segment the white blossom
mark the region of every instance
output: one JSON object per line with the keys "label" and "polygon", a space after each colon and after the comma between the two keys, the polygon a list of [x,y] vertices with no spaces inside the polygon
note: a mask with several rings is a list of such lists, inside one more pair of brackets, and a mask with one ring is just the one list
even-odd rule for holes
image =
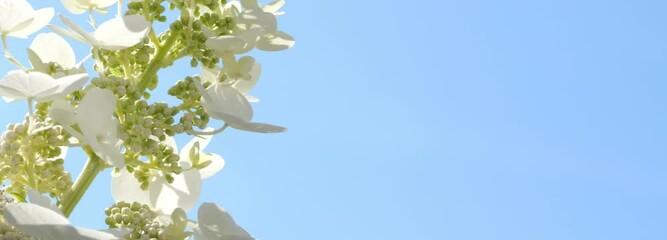
{"label": "white blossom", "polygon": [[222,83],[217,83],[212,85],[206,90],[199,81],[195,81],[195,84],[199,90],[202,96],[201,101],[204,108],[211,118],[222,120],[231,127],[240,130],[262,133],[274,133],[286,131],[286,128],[278,126],[262,123],[251,122],[253,115],[253,110],[245,96],[233,87]]}
{"label": "white blossom", "polygon": [[19,100],[35,100],[39,102],[53,100],[65,96],[70,93],[79,89],[87,82],[88,78],[87,74],[78,74],[55,79],[49,75],[38,72],[31,72],[27,73],[20,70],[15,70],[8,73],[0,82],[0,95],[8,102]]}
{"label": "white blossom", "polygon": [[45,240],[59,240],[66,239],[89,240],[109,240],[122,239],[117,237],[127,232],[121,231],[116,231],[117,235],[111,233],[85,228],[74,226],[69,221],[51,201],[50,199],[39,194],[31,189],[28,193],[30,203],[14,203],[5,206],[3,216],[7,222],[18,230],[25,234]]}
{"label": "white blossom", "polygon": [[[190,210],[194,206],[200,195],[201,190],[202,180],[214,175],[224,167],[224,161],[222,157],[213,153],[204,153],[203,149],[207,146],[211,139],[209,136],[202,138],[194,138],[184,146],[179,155],[179,165],[185,170],[181,174],[171,175],[175,178],[172,184],[168,183],[164,175],[160,172],[153,172],[154,176],[150,180],[149,190],[145,191],[140,188],[140,184],[135,177],[124,168],[112,174],[112,195],[116,201],[134,202],[134,201],[149,205],[154,210],[158,212],[161,217],[160,219],[163,223],[173,211],[180,208],[186,211]],[[178,148],[172,138],[168,138],[164,143],[173,148],[176,154]]]}
{"label": "white blossom", "polygon": [[136,15],[118,16],[107,21],[98,26],[96,30],[92,33],[86,31],[67,18],[59,14],[60,19],[70,30],[53,25],[49,26],[52,30],[59,34],[66,36],[91,46],[109,50],[119,50],[134,46],[142,41],[147,35],[151,26],[150,22],[146,21],[144,17],[140,15]]}
{"label": "white blossom", "polygon": [[217,83],[220,74],[225,74],[228,78],[225,80],[231,80],[232,84],[230,85],[243,94],[249,102],[259,102],[258,98],[249,95],[249,91],[257,84],[261,73],[261,64],[255,62],[253,57],[245,56],[238,61],[228,62],[225,64],[223,69],[216,67],[212,69],[205,67],[202,68],[202,81],[213,83]]}
{"label": "white blossom", "polygon": [[26,38],[31,34],[43,28],[53,18],[54,12],[53,8],[44,8],[36,10],[25,0],[0,0],[0,35],[21,38]]}
{"label": "white blossom", "polygon": [[[121,168],[125,165],[124,157],[121,153],[119,148],[121,143],[117,135],[118,122],[112,115],[115,110],[117,100],[111,91],[94,87],[89,90],[78,105],[77,113],[73,108],[62,100],[55,101],[51,108],[50,116],[58,123],[67,127],[68,131],[82,142],[90,146],[98,157],[110,165]],[[78,132],[68,127],[73,124],[77,124],[81,132]]]}
{"label": "white blossom", "polygon": [[225,209],[214,203],[203,203],[198,210],[198,225],[193,230],[195,240],[255,240],[249,233],[235,223],[235,222],[229,213]]}

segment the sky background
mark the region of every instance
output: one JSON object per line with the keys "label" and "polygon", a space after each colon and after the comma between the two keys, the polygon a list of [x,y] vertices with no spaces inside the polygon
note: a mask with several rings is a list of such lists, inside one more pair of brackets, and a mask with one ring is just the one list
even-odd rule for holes
{"label": "sky background", "polygon": [[[638,0],[532,0],[354,1],[350,2],[291,0],[284,8],[287,14],[280,17],[279,27],[298,39],[295,48],[278,53],[252,52],[264,68],[260,82],[252,93],[263,101],[254,105],[256,120],[290,127],[285,134],[263,135],[230,130],[216,137],[207,150],[223,155],[228,165],[216,176],[204,182],[202,201],[214,201],[229,210],[240,225],[258,238],[266,240],[415,239],[497,240],[546,239],[667,239],[667,127],[667,1]],[[72,216],[75,224],[103,229],[103,209],[112,203],[108,172],[101,174]],[[188,74],[197,73],[184,63],[161,74],[160,92]],[[19,121],[27,109],[23,103],[2,104],[1,124]],[[76,174],[85,162],[80,152],[74,151],[68,158],[68,169]],[[10,41],[11,50],[22,60],[29,42]],[[36,8],[55,3],[57,12],[66,12],[57,1],[33,1]],[[78,58],[85,56],[85,46],[74,42]],[[15,69],[4,58],[0,63],[1,72]],[[87,16],[77,16],[82,25]],[[189,139],[179,138],[181,146]]]}

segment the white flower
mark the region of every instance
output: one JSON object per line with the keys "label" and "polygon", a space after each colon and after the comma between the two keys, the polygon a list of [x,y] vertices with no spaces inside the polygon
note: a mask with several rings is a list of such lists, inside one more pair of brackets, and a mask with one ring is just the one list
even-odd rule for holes
{"label": "white flower", "polygon": [[[204,34],[209,37],[206,43],[207,47],[213,49],[218,55],[222,56],[229,53],[238,54],[246,53],[256,47],[261,50],[268,51],[278,51],[290,48],[294,45],[295,41],[293,37],[286,33],[277,30],[277,20],[276,16],[282,14],[275,12],[284,5],[284,1],[276,1],[262,7],[254,0],[240,2],[234,1],[230,1],[222,7],[223,16],[233,18],[237,23],[237,28],[233,30],[231,35],[215,36],[210,30],[203,28]],[[245,10],[240,12],[241,4]]]}
{"label": "white flower", "polygon": [[193,230],[195,240],[254,240],[255,238],[251,237],[249,233],[235,223],[230,214],[223,208],[213,203],[203,203],[200,207],[198,213],[198,225]]}
{"label": "white flower", "polygon": [[[54,33],[40,33],[35,38],[30,46],[27,50],[29,59],[32,65],[33,70],[49,74],[57,78],[86,72],[82,65],[83,65],[83,61],[77,64],[75,54],[72,48],[66,40]],[[63,69],[52,69],[49,64],[54,63],[61,67]]]}
{"label": "white flower", "polygon": [[116,201],[137,202],[148,205],[150,208],[158,213],[158,220],[162,223],[168,223],[169,215],[175,210],[180,208],[186,211],[190,209],[196,204],[201,192],[201,175],[197,170],[185,171],[177,175],[173,175],[174,180],[170,185],[162,173],[156,172],[154,177],[150,181],[149,189],[145,191],[140,188],[140,184],[135,177],[124,168],[119,171],[112,174],[112,196]]}
{"label": "white flower", "polygon": [[247,56],[236,61],[230,62],[226,62],[223,69],[216,67],[212,69],[205,67],[202,68],[202,79],[204,82],[217,83],[218,81],[219,74],[224,73],[233,83],[230,85],[243,94],[249,102],[259,102],[258,98],[249,95],[249,91],[257,84],[261,71],[261,64],[255,62],[253,57]]}
{"label": "white flower", "polygon": [[0,95],[8,102],[26,99],[31,100],[35,100],[39,102],[48,101],[65,96],[70,93],[81,88],[85,84],[88,79],[87,74],[78,74],[55,79],[49,75],[38,72],[31,72],[27,73],[20,70],[16,70],[8,73],[0,82]]}
{"label": "white flower", "polygon": [[6,221],[21,232],[28,235],[46,240],[59,240],[66,239],[89,240],[103,240],[122,239],[117,237],[128,232],[117,231],[118,235],[90,229],[73,226],[69,221],[51,201],[50,199],[39,194],[33,190],[29,190],[28,195],[31,203],[16,203],[5,206],[3,215]]}
{"label": "white flower", "polygon": [[0,0],[0,35],[5,36],[9,36],[21,38],[26,38],[31,34],[37,31],[46,25],[53,18],[54,12],[53,8],[46,8],[35,10],[32,7],[26,0]]}
{"label": "white flower", "polygon": [[268,124],[251,122],[253,115],[253,110],[245,96],[233,87],[222,83],[215,83],[206,90],[199,81],[195,81],[195,84],[199,90],[202,96],[201,101],[205,111],[213,118],[222,120],[231,127],[237,129],[247,131],[262,133],[274,133],[286,131],[286,128]]}
{"label": "white flower", "polygon": [[[168,215],[178,208],[188,211],[195,205],[200,195],[201,190],[202,180],[214,175],[224,167],[224,162],[223,158],[216,154],[207,154],[202,151],[207,146],[211,139],[207,138],[195,138],[183,147],[179,155],[179,164],[182,168],[187,169],[180,174],[173,175],[174,181],[170,184],[161,172],[154,172],[155,176],[150,179],[149,191],[145,191],[140,188],[140,184],[135,177],[124,168],[119,171],[112,174],[112,195],[116,201],[134,202],[134,201],[149,205],[154,210],[162,216],[158,219],[162,222],[168,221]],[[168,138],[164,143],[173,148],[176,153],[178,148],[172,138]]]}
{"label": "white flower", "polygon": [[53,31],[61,35],[67,36],[73,39],[92,46],[109,50],[119,50],[134,46],[142,41],[147,35],[150,29],[151,24],[141,15],[129,15],[120,17],[116,17],[101,24],[92,34],[87,32],[67,18],[59,14],[60,19],[70,30],[60,27],[52,25],[49,26]]}
{"label": "white flower", "polygon": [[295,39],[287,33],[278,30],[277,24],[277,20],[275,12],[284,5],[284,1],[276,1],[271,3],[265,7],[260,6],[256,0],[241,0],[241,4],[245,10],[240,14],[237,20],[239,29],[249,30],[258,27],[264,30],[263,34],[259,38],[256,47],[261,50],[268,51],[278,51],[290,48],[294,45]]}
{"label": "white flower", "polygon": [[[82,142],[90,146],[98,157],[107,163],[116,167],[121,168],[125,165],[124,157],[120,152],[119,148],[121,143],[117,136],[118,121],[113,118],[117,99],[111,91],[94,87],[88,91],[81,101],[78,106],[78,110],[75,114],[74,108],[63,100],[54,101],[49,114],[56,122],[64,126],[72,135],[76,137]],[[68,126],[76,123],[81,131],[81,134]]]}
{"label": "white flower", "polygon": [[62,4],[64,5],[67,10],[74,14],[81,14],[91,9],[95,10],[102,13],[106,13],[108,7],[118,2],[118,0],[61,0]]}

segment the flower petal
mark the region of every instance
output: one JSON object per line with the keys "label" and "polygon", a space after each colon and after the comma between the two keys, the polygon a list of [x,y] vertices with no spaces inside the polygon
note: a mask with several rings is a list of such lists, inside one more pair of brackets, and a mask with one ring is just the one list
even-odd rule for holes
{"label": "flower petal", "polygon": [[111,191],[113,197],[116,202],[122,201],[130,203],[134,202],[138,202],[144,204],[149,204],[148,191],[145,191],[140,188],[141,183],[130,173],[124,168],[122,168],[117,172],[112,172]]}
{"label": "flower petal", "polygon": [[62,36],[66,36],[80,42],[88,45],[92,45],[93,44],[77,33],[73,31],[63,28],[59,26],[52,25],[48,25],[49,29]]}
{"label": "flower petal", "polygon": [[79,105],[79,111],[77,114],[77,122],[80,128],[86,143],[92,148],[99,157],[109,164],[119,168],[124,167],[124,158],[118,147],[119,141],[117,137],[117,121],[112,117],[116,104],[116,98],[111,91],[102,89],[95,87],[90,90],[84,97]]}
{"label": "flower petal", "polygon": [[251,77],[252,78],[248,80],[242,79],[237,80],[237,82],[232,85],[235,89],[245,96],[249,103],[250,102],[256,102],[260,101],[258,99],[251,96],[248,96],[249,91],[256,86],[257,83],[261,74],[261,64],[257,63],[255,63],[252,67],[249,73]]}
{"label": "flower petal", "polygon": [[258,49],[266,51],[279,51],[287,49],[293,47],[295,43],[295,39],[287,33],[280,31],[278,31],[273,34],[266,34],[259,38],[257,45]]}
{"label": "flower petal", "polygon": [[67,10],[74,14],[81,14],[87,11],[87,7],[81,4],[80,4],[78,0],[61,0],[62,3]]}
{"label": "flower petal", "polygon": [[60,214],[48,208],[34,204],[26,203],[16,203],[5,206],[4,211],[5,220],[11,225],[17,228],[18,230],[31,236],[40,238],[46,240],[74,239],[81,240],[112,240],[119,239],[111,234],[89,229],[75,227],[70,224],[69,220]]}
{"label": "flower petal", "polygon": [[76,123],[77,116],[76,116],[74,107],[67,102],[66,100],[62,99],[55,99],[49,109],[49,116],[57,123],[66,126],[70,126]]}
{"label": "flower petal", "polygon": [[36,53],[42,63],[49,63],[53,62],[58,64],[65,69],[70,69],[75,67],[76,63],[76,58],[73,49],[65,39],[54,33],[42,33],[37,35],[30,46],[30,49]]}
{"label": "flower petal", "polygon": [[229,115],[234,116],[242,121],[247,122],[251,120],[253,115],[252,109],[248,101],[242,94],[232,87],[222,84],[214,84],[206,90],[206,94],[209,98],[202,98],[202,104],[207,112],[214,115],[211,116],[222,120],[222,116],[216,116],[215,113],[222,113],[225,115]]}
{"label": "flower petal", "polygon": [[147,35],[150,29],[150,22],[146,21],[144,17],[140,15],[126,15],[128,16],[117,17],[101,24],[93,34],[94,38],[99,42],[99,47],[109,50],[118,50],[130,47],[135,45],[142,41]]}
{"label": "flower petal", "polygon": [[216,204],[212,203],[203,203],[198,210],[198,219],[199,221],[198,228],[207,239],[221,239],[228,240],[226,239],[241,240],[253,240],[249,233],[236,224],[229,213],[224,209]]}
{"label": "flower petal", "polygon": [[[2,95],[9,98],[22,99],[40,97],[49,93],[58,88],[58,86],[52,77],[44,73],[34,72],[26,73],[20,70],[16,70],[8,73],[0,82],[0,87],[5,91],[0,91]],[[3,94],[10,94],[8,96]],[[14,91],[8,90],[13,89]]]}
{"label": "flower petal", "polygon": [[230,125],[233,128],[240,130],[259,133],[278,133],[287,131],[288,130],[284,127],[263,123],[259,123],[244,121],[237,117],[232,115],[228,115],[224,113],[217,113],[225,123]]}
{"label": "flower petal", "polygon": [[30,25],[34,18],[34,10],[28,1],[24,0],[0,0],[0,13],[2,16],[0,19],[0,34],[10,33],[19,29],[26,27]]}
{"label": "flower petal", "polygon": [[59,98],[63,97],[77,90],[81,89],[83,85],[87,82],[88,78],[87,73],[72,75],[60,78],[56,80],[58,87],[47,95],[35,99],[39,102],[50,101]]}
{"label": "flower petal", "polygon": [[272,13],[276,14],[277,11],[285,5],[285,1],[283,0],[276,0],[266,5],[262,8],[263,10],[263,11]]}
{"label": "flower petal", "polygon": [[201,162],[205,162],[210,161],[211,163],[207,166],[199,170],[202,180],[210,177],[213,176],[223,169],[225,165],[225,161],[224,160],[220,155],[213,153],[209,153],[211,154],[201,154],[200,157],[203,158],[199,161]]}
{"label": "flower petal", "polygon": [[201,177],[198,170],[190,170],[173,176],[175,180],[170,184],[166,181],[165,177],[160,175],[156,176],[154,181],[152,181],[149,187],[149,198],[152,206],[161,212],[167,214],[171,213],[177,208],[181,208],[187,212],[190,209],[195,205],[201,192]]}
{"label": "flower petal", "polygon": [[[93,35],[86,31],[68,18],[61,14],[60,13],[59,17],[64,24],[82,38],[85,39],[85,43],[95,46],[99,44],[98,43],[97,41],[93,36]],[[51,28],[53,30],[57,32],[55,29]],[[75,38],[75,40],[79,40],[77,39]]]}
{"label": "flower petal", "polygon": [[54,15],[54,8],[44,8],[36,11],[34,17],[33,21],[27,26],[19,30],[14,31],[7,36],[17,37],[22,38],[26,38],[30,35],[40,30],[50,22]]}

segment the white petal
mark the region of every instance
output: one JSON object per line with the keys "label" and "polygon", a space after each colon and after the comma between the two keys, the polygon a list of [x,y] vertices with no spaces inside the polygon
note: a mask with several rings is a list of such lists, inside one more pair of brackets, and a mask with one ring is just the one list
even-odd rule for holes
{"label": "white petal", "polygon": [[97,88],[93,88],[86,94],[79,105],[79,111],[77,115],[77,122],[80,128],[86,142],[95,152],[99,157],[109,164],[119,168],[124,167],[124,158],[119,149],[119,141],[116,135],[117,129],[117,124],[116,120],[112,118],[112,114],[115,110],[116,98],[111,91]]}
{"label": "white petal", "polygon": [[8,204],[4,209],[4,216],[7,222],[18,229],[18,230],[31,236],[47,240],[75,239],[80,240],[106,240],[119,239],[111,234],[84,228],[80,228],[71,226],[67,218],[52,210],[35,204],[25,203]]}
{"label": "white petal", "polygon": [[130,203],[134,202],[138,202],[144,204],[149,204],[148,191],[145,191],[140,188],[141,183],[130,173],[123,167],[119,172],[112,172],[111,191],[113,197],[116,202],[122,201]]}
{"label": "white petal", "polygon": [[203,203],[198,210],[198,217],[199,223],[198,227],[208,239],[219,239],[226,240],[230,239],[239,240],[253,240],[249,233],[236,224],[229,213],[227,212],[221,207],[213,203]]}
{"label": "white petal", "polygon": [[86,134],[83,128],[84,128],[92,134],[95,135],[106,131],[109,126],[106,126],[111,118],[116,106],[116,97],[111,91],[95,87],[88,91],[82,100],[78,107],[77,121],[82,130]]}
{"label": "white petal", "polygon": [[242,39],[238,37],[226,35],[222,36],[210,38],[206,41],[206,46],[215,51],[219,55],[231,52],[237,52],[237,50],[241,50],[246,48],[246,42]]}
{"label": "white petal", "polygon": [[245,10],[239,15],[238,22],[238,27],[242,29],[247,30],[259,27],[263,29],[268,33],[272,33],[277,31],[277,19],[275,15],[271,13],[265,12],[260,9],[253,9],[249,10]]}
{"label": "white petal", "polygon": [[[93,37],[93,35],[83,29],[66,17],[60,13],[59,17],[64,24],[82,38],[85,39],[85,42],[90,45],[96,45],[98,44],[97,40]],[[56,29],[52,28],[51,29],[55,31],[55,30]],[[77,40],[76,37],[75,40]]]}
{"label": "white petal", "polygon": [[8,35],[11,36],[23,38],[27,38],[27,36],[38,31],[45,26],[50,22],[54,15],[54,8],[44,8],[36,11],[34,17],[33,21],[26,27],[19,30],[14,31]]}
{"label": "white petal", "polygon": [[220,68],[216,66],[216,67],[212,69],[204,66],[202,66],[202,74],[201,79],[204,83],[208,82],[210,83],[214,83],[218,82],[218,76],[221,70]]}
{"label": "white petal", "polygon": [[66,36],[80,42],[88,45],[92,45],[92,42],[89,41],[82,36],[77,33],[61,27],[53,25],[49,25],[49,29],[62,36]]}
{"label": "white petal", "polygon": [[251,77],[252,78],[248,80],[242,79],[237,80],[237,82],[233,84],[233,87],[237,90],[247,98],[249,102],[254,102],[249,100],[248,98],[248,94],[251,89],[255,87],[259,79],[261,72],[261,64],[257,63],[255,63],[249,73]]}
{"label": "white petal", "polygon": [[65,39],[54,33],[40,33],[35,38],[29,48],[36,53],[42,63],[49,63],[53,62],[57,63],[65,69],[70,69],[75,67],[76,63],[76,58],[72,48]]}
{"label": "white petal", "polygon": [[194,240],[209,240],[203,233],[198,226],[197,226],[192,229],[193,233]]}
{"label": "white petal", "polygon": [[67,102],[63,99],[57,99],[53,101],[53,102],[49,110],[49,116],[57,123],[66,126],[71,126],[76,122],[77,118],[74,107]]}
{"label": "white petal", "polygon": [[[232,87],[222,84],[215,84],[205,91],[210,97],[210,99],[202,99],[202,104],[207,112],[212,113],[216,113],[218,112],[234,116],[246,122],[251,121],[253,114],[252,109],[248,101],[242,94]],[[218,119],[222,119],[218,115]]]}
{"label": "white petal", "polygon": [[47,66],[41,59],[37,53],[35,53],[32,49],[28,48],[26,50],[28,57],[28,59],[30,62],[34,71],[42,72],[46,72],[48,71]]}
{"label": "white petal", "polygon": [[244,121],[237,117],[232,115],[228,115],[224,113],[217,113],[217,116],[220,116],[223,121],[228,124],[233,128],[240,130],[261,133],[276,133],[285,132],[287,129],[283,127],[269,124]]}
{"label": "white petal", "polygon": [[245,9],[256,9],[260,8],[259,4],[257,0],[241,0],[240,2],[242,7]]}
{"label": "white petal", "polygon": [[245,45],[241,48],[234,49],[233,53],[238,54],[243,54],[255,48],[260,37],[265,31],[261,28],[255,28],[248,30],[241,33],[236,36],[241,39],[245,42]]}
{"label": "white petal", "polygon": [[99,47],[110,50],[118,50],[130,47],[136,45],[144,39],[150,30],[150,22],[146,21],[144,17],[140,15],[127,15],[129,16],[117,17],[101,24],[94,33],[94,37],[99,41]]}
{"label": "white petal", "polygon": [[260,37],[257,46],[258,49],[266,51],[279,51],[287,49],[293,47],[295,43],[295,39],[287,33],[280,31],[278,31],[273,34],[267,34]]}
{"label": "white petal", "polygon": [[219,155],[214,153],[209,153],[211,154],[200,154],[201,158],[200,162],[202,162],[211,161],[210,165],[204,168],[199,170],[202,179],[205,179],[210,177],[216,174],[225,167],[225,162],[223,158]]}
{"label": "white petal", "polygon": [[[203,136],[199,137],[195,137],[190,141],[182,148],[180,153],[179,156],[180,160],[185,160],[190,161],[191,159],[189,158],[190,152],[195,144],[195,143],[199,142],[199,151],[202,152],[205,147],[210,143],[212,136]],[[207,131],[211,131],[214,129],[210,128],[208,128],[204,130]]]}
{"label": "white petal", "polygon": [[43,96],[35,99],[39,102],[50,101],[59,98],[63,97],[77,90],[81,89],[83,85],[87,82],[88,78],[87,72],[81,74],[71,75],[60,78],[56,80],[58,87],[52,92],[47,96]]}
{"label": "white petal", "polygon": [[177,175],[173,173],[174,181],[170,185],[163,176],[156,176],[155,180],[150,183],[149,190],[149,198],[152,206],[163,213],[171,213],[177,208],[181,208],[187,212],[189,210],[195,205],[201,192],[201,178],[198,170],[189,170]]}
{"label": "white petal", "polygon": [[285,5],[285,1],[283,0],[277,0],[268,4],[263,7],[263,11],[273,13],[275,14],[277,11]]}
{"label": "white petal", "polygon": [[29,26],[35,16],[34,15],[34,10],[28,2],[24,0],[0,0],[0,15],[3,15],[0,19],[0,33],[8,33],[12,31]]}
{"label": "white petal", "polygon": [[[43,73],[35,72],[26,73],[20,70],[16,70],[8,73],[0,82],[0,87],[4,90],[0,91],[3,96],[20,99],[40,97],[54,91],[58,86],[52,77]],[[9,93],[17,96],[5,96],[4,93]],[[16,95],[17,93],[20,93],[23,97]],[[13,88],[14,92],[9,91]]]}
{"label": "white petal", "polygon": [[80,4],[78,0],[61,0],[62,3],[67,10],[74,14],[81,14],[87,11],[87,7]]}

